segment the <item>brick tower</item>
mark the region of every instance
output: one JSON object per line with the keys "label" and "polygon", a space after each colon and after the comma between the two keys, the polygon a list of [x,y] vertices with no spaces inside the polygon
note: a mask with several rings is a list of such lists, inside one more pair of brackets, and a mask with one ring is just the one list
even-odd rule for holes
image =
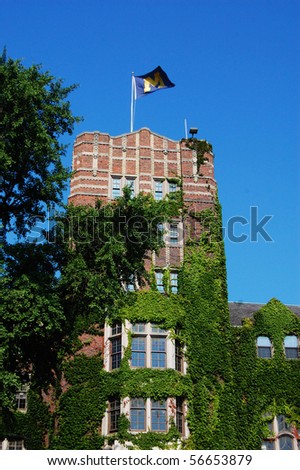
{"label": "brick tower", "polygon": [[[134,195],[140,192],[153,194],[154,199],[159,200],[168,194],[181,189],[185,211],[176,219],[164,224],[165,247],[160,250],[159,256],[154,253],[144,261],[146,269],[154,268],[157,292],[165,293],[163,278],[166,268],[170,275],[170,294],[178,294],[178,271],[183,262],[185,243],[189,238],[196,238],[201,228],[200,223],[195,215],[204,209],[213,208],[215,204],[216,184],[214,177],[214,157],[207,142],[194,139],[175,141],[156,134],[145,128],[138,131],[115,137],[99,132],[87,132],[79,135],[74,143],[73,164],[74,175],[71,181],[69,203],[76,205],[94,205],[97,199],[108,202],[121,196],[123,187],[128,186]],[[125,360],[134,373],[151,368],[160,374],[163,382],[165,373],[171,369],[179,381],[186,375],[187,366],[182,345],[173,335],[178,333],[175,323],[172,331],[160,326],[154,299],[150,303],[154,314],[149,322],[143,316],[143,307],[138,308],[138,321],[126,318],[112,325],[107,323],[104,327],[104,344],[103,355],[104,369],[109,373],[122,374],[122,365]],[[150,396],[146,398],[130,392],[123,387],[117,391],[113,391],[106,404],[106,411],[101,424],[101,433],[105,436],[115,435],[118,431],[118,419],[123,414],[129,419],[132,435],[150,431],[169,432],[170,422],[174,422],[183,440],[190,434],[186,421],[187,407],[186,397],[171,388],[165,399],[157,401]],[[125,287],[128,291],[140,289],[134,281]],[[165,298],[166,305],[161,307],[163,317],[169,301]],[[128,361],[125,351],[131,348],[131,356]],[[117,440],[112,448],[121,448]]]}

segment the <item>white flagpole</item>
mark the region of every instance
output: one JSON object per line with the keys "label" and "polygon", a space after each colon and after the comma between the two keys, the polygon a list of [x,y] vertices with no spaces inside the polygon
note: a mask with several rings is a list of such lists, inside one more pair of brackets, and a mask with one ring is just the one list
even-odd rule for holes
{"label": "white flagpole", "polygon": [[136,97],[135,94],[135,85],[134,76],[134,72],[132,72],[132,81],[131,98],[131,113],[130,128],[130,132],[133,132],[134,120],[134,102]]}

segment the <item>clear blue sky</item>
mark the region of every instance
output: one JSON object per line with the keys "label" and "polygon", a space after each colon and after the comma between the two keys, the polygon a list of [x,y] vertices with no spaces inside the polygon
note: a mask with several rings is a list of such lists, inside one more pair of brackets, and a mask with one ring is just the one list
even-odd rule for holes
{"label": "clear blue sky", "polygon": [[[73,140],[78,132],[99,130],[116,136],[130,130],[130,95],[131,71],[138,75],[145,74],[160,64],[176,87],[155,93],[137,102],[135,129],[143,127],[176,140],[184,137],[184,119],[192,126],[200,128],[198,137],[212,142],[215,155],[215,169],[223,212],[223,225],[227,229],[234,216],[244,223],[234,224],[234,237],[247,236],[242,244],[225,239],[228,276],[229,301],[267,302],[273,296],[285,303],[300,305],[300,231],[299,214],[300,192],[299,188],[300,124],[300,0],[17,0],[0,0],[1,14],[0,47],[6,46],[10,57],[23,59],[24,64],[40,63],[55,76],[63,78],[66,84],[79,83],[79,88],[70,97],[74,113],[84,117],[84,122],[76,127],[74,137],[69,139],[70,147],[66,164],[70,167]],[[258,207],[258,222],[268,215],[274,216],[263,227],[273,241],[268,243],[258,232],[257,241],[250,241],[250,207]]]}

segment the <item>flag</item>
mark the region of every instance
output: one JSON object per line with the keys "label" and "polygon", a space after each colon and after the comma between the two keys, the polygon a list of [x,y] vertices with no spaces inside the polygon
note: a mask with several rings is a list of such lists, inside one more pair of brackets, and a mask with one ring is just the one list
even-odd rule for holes
{"label": "flag", "polygon": [[147,74],[141,76],[137,76],[133,77],[135,82],[135,100],[141,97],[154,92],[162,89],[174,87],[175,86],[169,79],[167,75],[159,65],[157,68]]}

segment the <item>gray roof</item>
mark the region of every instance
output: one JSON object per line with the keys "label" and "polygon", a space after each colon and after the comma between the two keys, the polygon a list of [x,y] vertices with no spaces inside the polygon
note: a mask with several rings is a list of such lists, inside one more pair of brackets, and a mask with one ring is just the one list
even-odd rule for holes
{"label": "gray roof", "polygon": [[[231,324],[235,326],[241,326],[244,318],[253,318],[253,314],[265,305],[263,304],[250,303],[236,302],[229,302],[229,306],[230,318]],[[300,318],[300,306],[294,306],[286,305],[288,308]]]}

